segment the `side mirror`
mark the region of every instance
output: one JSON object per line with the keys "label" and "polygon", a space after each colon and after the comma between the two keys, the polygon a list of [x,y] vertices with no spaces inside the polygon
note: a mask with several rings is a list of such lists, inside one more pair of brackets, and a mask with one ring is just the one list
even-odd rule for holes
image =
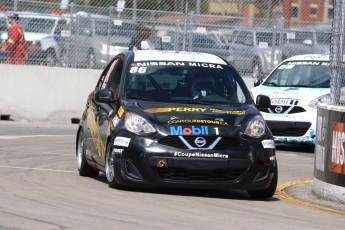
{"label": "side mirror", "polygon": [[254,87],[259,86],[263,81],[261,77],[257,79],[254,81]]}
{"label": "side mirror", "polygon": [[255,104],[258,109],[266,109],[270,107],[271,105],[271,101],[269,97],[265,95],[258,95],[256,99],[256,104]]}
{"label": "side mirror", "polygon": [[101,90],[97,90],[95,94],[95,98],[94,98],[96,102],[103,103],[115,103],[114,94],[113,90],[109,89],[99,89]]}

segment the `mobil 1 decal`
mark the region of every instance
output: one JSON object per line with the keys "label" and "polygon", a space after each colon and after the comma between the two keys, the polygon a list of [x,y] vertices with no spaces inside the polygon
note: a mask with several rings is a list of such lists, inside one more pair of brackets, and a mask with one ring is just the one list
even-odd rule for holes
{"label": "mobil 1 decal", "polygon": [[219,129],[220,128],[211,126],[203,125],[192,125],[188,126],[176,125],[170,125],[169,128],[170,135],[185,136],[191,135],[208,136],[212,135],[212,136],[216,135],[220,135],[219,133]]}

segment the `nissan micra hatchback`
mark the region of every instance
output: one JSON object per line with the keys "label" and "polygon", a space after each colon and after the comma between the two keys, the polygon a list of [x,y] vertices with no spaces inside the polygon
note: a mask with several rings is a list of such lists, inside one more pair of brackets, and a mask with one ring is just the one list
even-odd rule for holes
{"label": "nissan micra hatchback", "polygon": [[274,136],[275,142],[290,143],[301,143],[313,145],[315,143],[316,125],[317,107],[318,103],[329,101],[330,79],[329,55],[313,54],[309,55],[300,55],[289,58],[284,61],[263,80],[262,84],[257,83],[257,86],[251,89],[254,97],[260,94],[268,95],[271,100],[271,107],[260,110]]}
{"label": "nissan micra hatchback", "polygon": [[101,172],[105,173],[110,187],[130,186],[187,188],[204,189],[229,189],[234,188],[247,190],[252,197],[263,199],[274,195],[276,188],[278,175],[274,141],[271,133],[257,108],[264,109],[269,107],[269,97],[259,95],[255,104],[244,82],[235,69],[223,59],[214,55],[201,53],[166,51],[127,51],[116,56],[103,71],[95,88],[88,97],[85,110],[82,116],[77,136],[76,151],[79,173],[82,176],[96,177]]}

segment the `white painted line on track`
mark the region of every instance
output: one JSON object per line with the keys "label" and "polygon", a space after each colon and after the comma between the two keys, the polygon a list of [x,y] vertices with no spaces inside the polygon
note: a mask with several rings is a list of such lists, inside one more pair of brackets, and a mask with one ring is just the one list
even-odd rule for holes
{"label": "white painted line on track", "polygon": [[51,169],[37,168],[24,167],[12,166],[8,166],[0,165],[0,168],[4,168],[19,169],[29,170],[46,171],[56,172],[71,173],[78,173],[78,171],[62,170]]}
{"label": "white painted line on track", "polygon": [[8,135],[3,135],[5,136],[0,136],[0,139],[10,140],[13,139],[28,138],[45,137],[67,137],[76,136],[74,135],[29,135],[17,136],[19,135],[14,136]]}

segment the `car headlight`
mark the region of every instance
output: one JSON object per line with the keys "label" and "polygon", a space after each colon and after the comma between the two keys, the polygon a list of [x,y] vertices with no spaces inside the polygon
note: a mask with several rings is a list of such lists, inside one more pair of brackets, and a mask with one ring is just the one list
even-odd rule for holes
{"label": "car headlight", "polygon": [[126,114],[124,124],[126,129],[131,132],[137,134],[137,135],[148,134],[156,132],[156,129],[144,118],[134,113],[129,112],[127,113]]}
{"label": "car headlight", "polygon": [[258,116],[254,116],[249,122],[245,130],[244,134],[251,137],[258,138],[265,134],[266,126],[266,124],[263,118],[264,117]]}
{"label": "car headlight", "polygon": [[311,101],[308,105],[313,108],[316,109],[318,104],[321,103],[329,103],[330,101],[330,94],[326,94],[324,95],[323,95]]}

